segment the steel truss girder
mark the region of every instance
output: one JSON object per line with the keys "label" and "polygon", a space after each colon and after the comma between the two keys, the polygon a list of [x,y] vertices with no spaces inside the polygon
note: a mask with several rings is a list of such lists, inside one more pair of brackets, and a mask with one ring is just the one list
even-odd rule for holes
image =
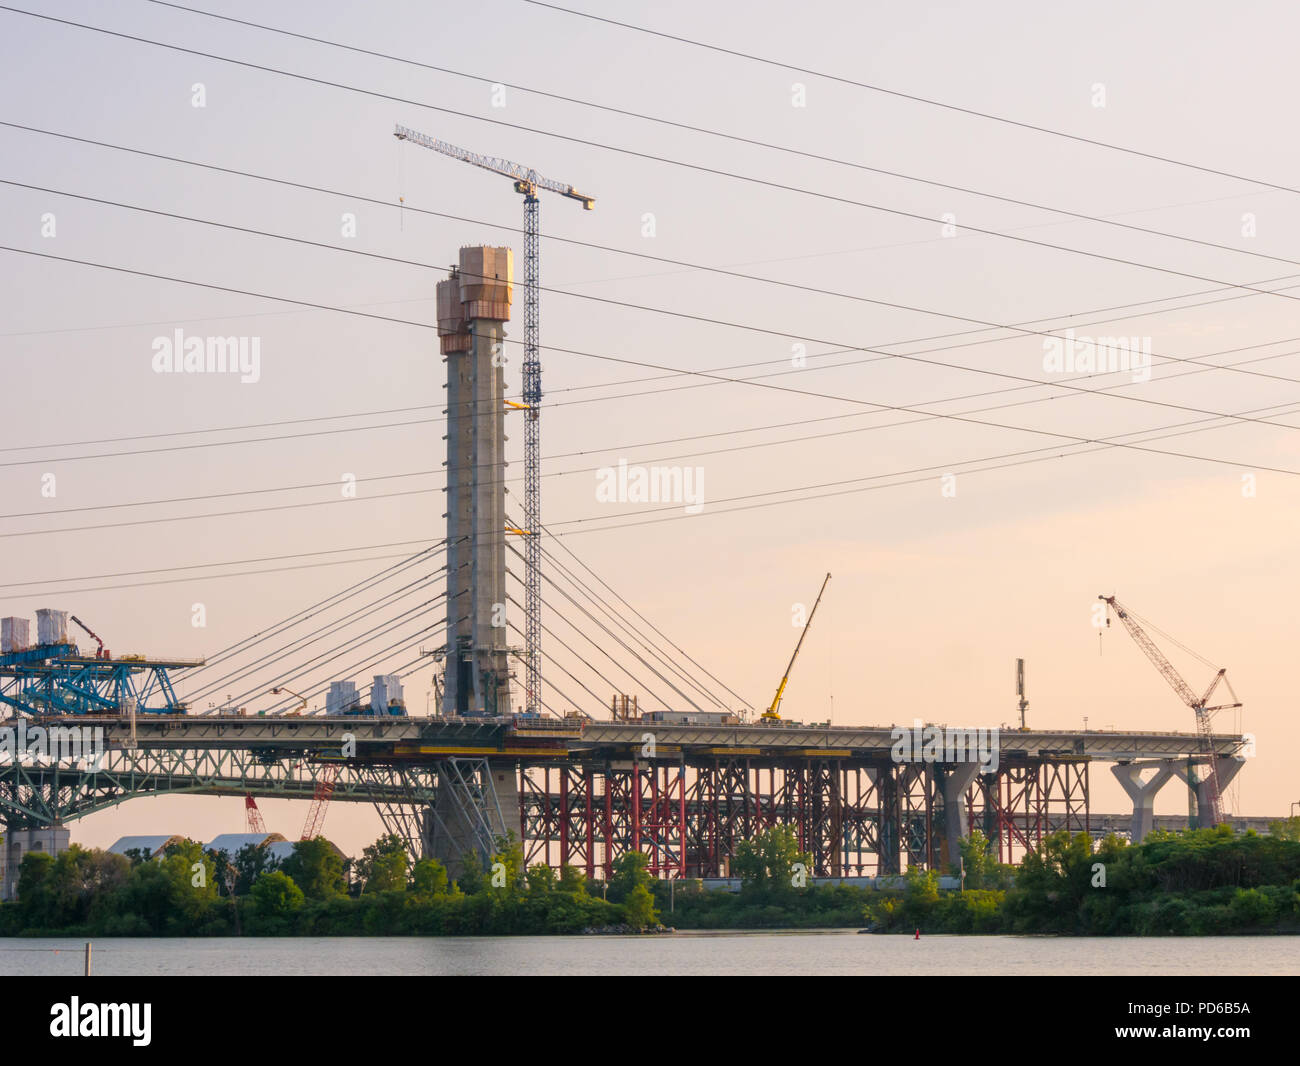
{"label": "steel truss girder", "polygon": [[[97,772],[86,761],[54,763],[11,760],[0,764],[0,821],[15,829],[67,823],[141,795],[177,793],[311,799],[326,764],[296,753],[283,754],[232,748],[106,749]],[[376,765],[349,759],[339,763],[332,801],[431,804],[436,794],[434,774],[424,766],[401,767],[399,778],[383,779]]]}

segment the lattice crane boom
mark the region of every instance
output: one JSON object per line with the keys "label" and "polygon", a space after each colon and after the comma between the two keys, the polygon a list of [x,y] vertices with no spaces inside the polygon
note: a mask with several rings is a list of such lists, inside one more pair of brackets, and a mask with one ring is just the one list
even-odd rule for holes
{"label": "lattice crane boom", "polygon": [[767,721],[780,721],[779,707],[792,670],[799,653],[831,576],[828,571],[813,606],[803,627],[791,658],[775,693],[773,701],[767,710],[761,715],[761,719]]}
{"label": "lattice crane boom", "polygon": [[539,418],[541,394],[540,334],[540,228],[538,191],[547,191],[581,202],[585,210],[593,210],[596,199],[579,192],[570,185],[540,176],[535,170],[502,158],[479,154],[397,124],[393,136],[514,180],[514,189],[524,196],[525,334],[522,391],[525,410],[525,477],[524,530],[526,571],[525,624],[526,662],[526,710],[538,714],[542,713],[540,648],[541,642],[541,595],[540,436]]}
{"label": "lattice crane boom", "polygon": [[260,811],[252,794],[247,792],[245,796],[246,820],[246,828],[249,833],[266,833],[266,827]]}
{"label": "lattice crane boom", "polygon": [[517,191],[526,194],[540,190],[550,191],[581,202],[586,210],[594,210],[595,198],[580,193],[570,185],[542,177],[534,170],[501,158],[479,154],[399,125],[393,131],[396,137],[515,180],[517,184]]}
{"label": "lattice crane boom", "polygon": [[1133,639],[1184,703],[1194,711],[1201,752],[1208,762],[1209,771],[1207,778],[1211,824],[1218,825],[1223,819],[1217,764],[1217,755],[1214,749],[1211,727],[1212,715],[1218,710],[1242,707],[1240,702],[1210,706],[1206,705],[1222,681],[1231,692],[1232,688],[1226,677],[1226,668],[1219,669],[1203,695],[1199,697],[1127,609],[1112,596],[1099,595],[1099,599],[1115,612]]}

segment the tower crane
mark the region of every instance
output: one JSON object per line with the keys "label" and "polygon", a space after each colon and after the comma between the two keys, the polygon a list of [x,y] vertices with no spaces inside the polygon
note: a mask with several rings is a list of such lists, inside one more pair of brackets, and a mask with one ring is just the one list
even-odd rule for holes
{"label": "tower crane", "polygon": [[526,686],[526,711],[542,713],[540,659],[541,629],[540,569],[541,565],[540,466],[539,414],[542,393],[539,336],[540,289],[539,254],[540,236],[538,192],[547,191],[581,202],[585,210],[593,210],[596,199],[576,191],[572,186],[540,176],[536,171],[501,158],[481,155],[399,125],[393,136],[514,180],[514,189],[524,197],[525,319],[524,361],[522,379],[525,420],[525,526],[526,596],[525,600]]}
{"label": "tower crane", "polygon": [[1218,825],[1222,820],[1221,794],[1217,768],[1217,760],[1210,728],[1213,714],[1219,710],[1239,708],[1243,705],[1239,702],[1206,706],[1221,681],[1225,684],[1234,701],[1238,698],[1226,676],[1226,667],[1219,669],[1203,695],[1198,696],[1182,677],[1127,609],[1112,596],[1099,595],[1099,599],[1107,604],[1107,626],[1110,624],[1109,611],[1114,611],[1136,643],[1178,695],[1194,712],[1199,742],[1200,754],[1208,761],[1209,771],[1207,780],[1209,809],[1210,825]]}
{"label": "tower crane", "polygon": [[761,714],[761,720],[771,722],[780,720],[779,707],[794,664],[831,576],[828,571],[819,592],[817,598],[800,635],[790,661],[776,691],[774,698],[769,708]]}

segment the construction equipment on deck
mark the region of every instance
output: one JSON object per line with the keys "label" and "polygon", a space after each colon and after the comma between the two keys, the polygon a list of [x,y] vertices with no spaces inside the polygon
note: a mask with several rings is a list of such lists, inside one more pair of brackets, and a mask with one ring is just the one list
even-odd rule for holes
{"label": "construction equipment on deck", "polygon": [[780,721],[779,708],[790,674],[811,624],[831,576],[829,571],[826,575],[813,607],[805,623],[793,654],[777,689],[771,705],[760,717],[765,721]]}
{"label": "construction equipment on deck", "polygon": [[[1226,668],[1219,668],[1205,693],[1199,698],[1147,634],[1129,610],[1124,607],[1112,596],[1099,595],[1099,599],[1107,604],[1107,627],[1110,623],[1109,610],[1113,609],[1135,641],[1178,695],[1194,712],[1200,746],[1200,754],[1208,762],[1208,810],[1200,813],[1210,815],[1209,827],[1221,824],[1223,817],[1216,756],[1210,728],[1213,714],[1219,710],[1239,708],[1243,704],[1236,702],[1207,707],[1209,700],[1222,680],[1235,702],[1237,698],[1226,676]],[[1209,665],[1209,661],[1185,648],[1192,655]]]}
{"label": "construction equipment on deck", "polygon": [[525,603],[526,711],[537,714],[542,713],[540,649],[541,639],[540,453],[539,418],[541,394],[540,337],[539,191],[548,191],[581,202],[585,210],[593,210],[595,198],[577,192],[572,186],[545,178],[535,171],[498,157],[483,156],[399,125],[393,131],[396,137],[514,180],[514,190],[524,196],[525,330],[522,396],[527,413],[525,425],[525,491],[523,531],[526,550]]}
{"label": "construction equipment on deck", "polygon": [[293,710],[286,712],[286,716],[301,716],[307,708],[307,699],[294,691],[281,687],[276,687],[271,690],[272,695],[286,694],[294,697],[300,701],[299,705]]}
{"label": "construction equipment on deck", "polygon": [[103,640],[96,634],[83,622],[77,616],[71,615],[71,621],[75,623],[89,635],[92,639],[96,640],[98,647],[95,655],[95,659],[105,661],[111,659],[111,652],[105,648]]}

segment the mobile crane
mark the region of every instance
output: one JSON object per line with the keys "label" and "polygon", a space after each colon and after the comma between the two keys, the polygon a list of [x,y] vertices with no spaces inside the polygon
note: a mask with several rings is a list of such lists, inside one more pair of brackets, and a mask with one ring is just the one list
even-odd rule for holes
{"label": "mobile crane", "polygon": [[774,698],[770,706],[761,716],[761,722],[780,722],[779,707],[793,667],[831,576],[829,571],[826,575],[813,607],[806,621],[789,663],[776,691]]}
{"label": "mobile crane", "polygon": [[[1208,805],[1209,827],[1220,824],[1223,816],[1216,755],[1210,728],[1213,714],[1219,710],[1239,708],[1243,705],[1239,702],[1208,706],[1208,702],[1222,680],[1234,700],[1236,696],[1226,676],[1226,668],[1219,669],[1204,694],[1198,697],[1129,611],[1112,596],[1099,595],[1099,599],[1107,604],[1107,626],[1110,624],[1109,611],[1114,611],[1137,644],[1183,701],[1194,711],[1201,755],[1208,763]],[[1198,655],[1199,660],[1210,663]]]}

